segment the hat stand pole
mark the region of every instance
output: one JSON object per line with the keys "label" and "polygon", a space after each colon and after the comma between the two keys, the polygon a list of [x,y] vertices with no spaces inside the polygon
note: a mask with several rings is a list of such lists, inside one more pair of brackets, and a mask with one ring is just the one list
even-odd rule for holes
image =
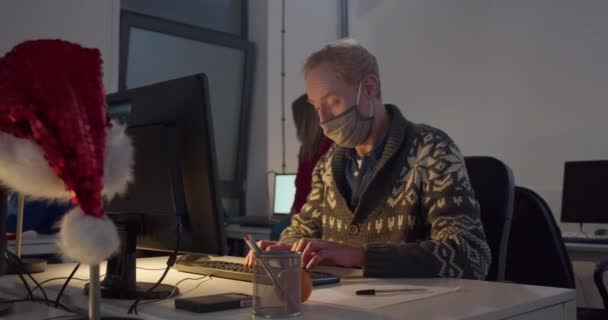
{"label": "hat stand pole", "polygon": [[100,268],[99,264],[91,264],[90,267],[89,304],[89,320],[100,320],[100,281],[99,277],[100,273]]}
{"label": "hat stand pole", "polygon": [[18,200],[17,215],[16,238],[16,253],[17,257],[21,258],[22,254],[22,241],[23,231],[24,209],[25,199],[22,193],[18,193]]}
{"label": "hat stand pole", "polygon": [[17,217],[16,232],[16,245],[15,252],[17,256],[21,261],[23,269],[13,266],[9,266],[7,273],[12,274],[16,274],[26,272],[31,274],[36,273],[44,272],[47,265],[47,261],[42,259],[30,258],[22,258],[23,231],[24,217],[25,198],[22,193],[18,193]]}

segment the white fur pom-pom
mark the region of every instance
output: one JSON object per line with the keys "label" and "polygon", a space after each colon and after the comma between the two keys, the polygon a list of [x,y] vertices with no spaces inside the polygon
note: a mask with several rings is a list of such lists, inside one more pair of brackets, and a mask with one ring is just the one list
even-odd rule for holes
{"label": "white fur pom-pom", "polygon": [[126,128],[125,125],[112,120],[112,127],[107,129],[106,140],[106,147],[104,165],[104,184],[102,193],[106,199],[110,200],[117,194],[121,194],[126,192],[128,184],[133,181],[133,175],[134,151],[131,139],[125,132]]}
{"label": "white fur pom-pom", "polygon": [[68,212],[62,219],[59,235],[59,246],[65,255],[70,258],[81,263],[90,264],[98,264],[103,261],[108,259],[111,255],[118,251],[120,244],[119,236],[115,225],[108,217],[96,218],[85,214],[80,207],[75,207]]}

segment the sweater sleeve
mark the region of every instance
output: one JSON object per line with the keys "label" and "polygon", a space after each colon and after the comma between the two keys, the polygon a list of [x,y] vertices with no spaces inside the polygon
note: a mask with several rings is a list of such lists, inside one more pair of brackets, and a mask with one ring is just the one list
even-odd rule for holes
{"label": "sweater sleeve", "polygon": [[420,181],[423,220],[430,228],[430,239],[421,239],[415,243],[396,244],[386,243],[368,243],[365,247],[365,256],[364,275],[372,277],[449,277],[481,279],[485,279],[490,265],[491,255],[480,218],[479,206],[469,181],[463,157],[456,146],[446,134],[440,131],[433,131],[425,135],[418,147],[415,167],[411,168],[419,175]]}
{"label": "sweater sleeve", "polygon": [[322,177],[326,165],[329,161],[325,155],[317,163],[312,174],[312,181],[311,190],[306,202],[302,207],[299,213],[294,215],[291,220],[291,225],[284,230],[281,234],[279,241],[287,243],[292,243],[301,238],[321,238],[322,232],[322,212],[321,208],[323,204],[324,184]]}

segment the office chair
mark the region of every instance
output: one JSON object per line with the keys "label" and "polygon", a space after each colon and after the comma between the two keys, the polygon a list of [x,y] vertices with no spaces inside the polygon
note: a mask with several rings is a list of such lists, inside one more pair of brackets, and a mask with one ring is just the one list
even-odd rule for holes
{"label": "office chair", "polygon": [[486,280],[493,281],[500,281],[504,280],[507,248],[513,207],[514,189],[514,180],[512,172],[508,166],[499,160],[491,157],[484,156],[464,157],[470,181],[480,206],[480,211],[481,217],[488,243],[492,253],[492,262]]}
{"label": "office chair", "polygon": [[514,208],[508,247],[506,270],[506,280],[524,284],[568,288],[575,288],[575,279],[572,264],[561,236],[560,230],[550,209],[545,201],[538,194],[531,190],[517,185],[515,192]]}
{"label": "office chair", "polygon": [[[596,266],[594,273],[594,281],[602,300],[605,310],[608,310],[608,291],[604,282],[604,274],[608,269],[608,259],[603,261],[599,262]],[[608,315],[608,313],[605,314]]]}
{"label": "office chair", "polygon": [[[523,187],[517,186],[515,190],[514,208],[509,241],[505,276],[506,280],[522,284],[568,288],[575,288],[575,279],[572,264],[561,236],[560,230],[550,209],[545,201],[538,194],[531,190]],[[603,281],[603,274],[608,268],[608,260],[597,265],[594,274],[595,283],[602,297],[605,307],[608,306],[608,296]],[[577,308],[577,319],[582,320],[608,319],[608,313],[603,309]]]}
{"label": "office chair", "polygon": [[588,308],[577,308],[577,320],[604,320],[608,319],[608,294],[604,280],[604,274],[608,269],[608,260],[605,260],[598,263],[594,271],[594,282],[597,289],[601,297],[603,304],[604,309]]}

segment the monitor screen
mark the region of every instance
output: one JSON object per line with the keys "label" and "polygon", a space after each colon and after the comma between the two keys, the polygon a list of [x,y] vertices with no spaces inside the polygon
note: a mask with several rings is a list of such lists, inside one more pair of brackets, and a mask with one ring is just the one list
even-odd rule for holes
{"label": "monitor screen", "polygon": [[608,193],[608,187],[605,182],[608,181],[608,160],[604,161],[587,161],[565,162],[562,202],[561,221],[566,222],[589,223],[608,223],[608,201],[605,200]]}
{"label": "monitor screen", "polygon": [[177,79],[128,90],[107,96],[109,114],[113,117],[127,122],[127,132],[132,138],[135,151],[134,183],[130,185],[125,195],[118,196],[106,203],[105,210],[115,221],[123,220],[125,215],[138,216],[141,222],[137,235],[137,248],[158,251],[171,251],[175,248],[179,222],[183,227],[180,234],[180,251],[209,254],[225,254],[226,249],[223,225],[223,215],[217,196],[217,172],[210,111],[207,79],[203,74]]}
{"label": "monitor screen", "polygon": [[273,210],[274,214],[280,215],[285,214],[285,215],[290,213],[294,201],[296,190],[295,182],[296,174],[276,174],[274,181],[274,199]]}

